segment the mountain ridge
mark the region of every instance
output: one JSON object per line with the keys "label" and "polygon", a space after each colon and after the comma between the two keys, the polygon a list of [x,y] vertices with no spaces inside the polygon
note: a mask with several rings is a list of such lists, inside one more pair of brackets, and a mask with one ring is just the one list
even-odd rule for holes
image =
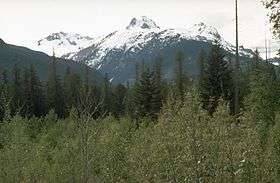
{"label": "mountain ridge", "polygon": [[[75,33],[68,33],[61,31],[62,32],[53,33],[43,38],[36,42],[35,50],[41,51],[49,55],[51,57],[54,51],[57,57],[68,58],[72,55],[81,50],[93,44],[94,39],[91,37]],[[64,56],[66,55],[70,55],[68,57]]]}
{"label": "mountain ridge", "polygon": [[[189,67],[186,66],[186,70],[192,75],[196,75],[198,70],[196,60],[199,53],[202,49],[209,50],[214,41],[219,37],[221,44],[228,55],[233,55],[235,52],[235,46],[223,39],[216,28],[207,25],[203,23],[196,24],[189,28],[161,28],[150,18],[143,16],[139,18],[133,18],[127,26],[120,30],[114,31],[112,33],[95,38],[92,45],[77,52],[77,53],[69,55],[64,55],[64,58],[68,58],[80,62],[84,63],[98,70],[104,74],[106,73],[114,83],[118,83],[133,82],[135,64],[146,60],[147,63],[153,63],[153,61],[158,55],[162,55],[167,61],[163,64],[167,79],[171,79],[172,64],[176,53],[179,49],[187,56]],[[253,54],[252,50],[241,47],[240,48],[240,56],[243,57],[251,58]]]}
{"label": "mountain ridge", "polygon": [[[27,68],[31,65],[34,66],[38,74],[39,78],[43,81],[47,81],[48,69],[49,65],[53,60],[54,58],[42,52],[32,50],[28,48],[20,46],[13,45],[6,43],[2,45],[0,41],[0,68],[6,70],[11,71],[16,64],[20,69]],[[82,78],[85,75],[85,71],[87,66],[81,63],[78,63],[71,60],[67,60],[60,58],[55,58],[56,60],[57,70],[58,74],[62,76],[66,71],[68,67],[74,72],[79,74]],[[92,68],[88,70],[91,77],[91,81],[94,83],[100,83],[103,79],[103,75],[94,69]]]}

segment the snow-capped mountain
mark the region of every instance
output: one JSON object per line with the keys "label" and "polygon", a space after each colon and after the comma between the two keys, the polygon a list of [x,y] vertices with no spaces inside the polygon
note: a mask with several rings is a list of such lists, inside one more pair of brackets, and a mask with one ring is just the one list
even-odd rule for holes
{"label": "snow-capped mountain", "polygon": [[[199,23],[187,29],[162,29],[152,20],[146,17],[141,17],[139,18],[133,18],[130,23],[125,29],[113,32],[110,34],[95,39],[92,46],[84,49],[71,57],[70,58],[79,62],[84,62],[91,66],[100,70],[101,72],[106,73],[111,77],[113,82],[120,82],[133,81],[134,75],[135,64],[144,61],[150,63],[159,56],[164,57],[163,68],[166,78],[171,78],[175,54],[178,50],[182,50],[187,57],[188,62],[186,67],[191,74],[196,74],[198,70],[196,60],[201,49],[208,51],[210,48],[213,41],[219,37],[224,48],[229,54],[235,53],[235,47],[227,41],[225,41],[214,27],[205,25],[204,23]],[[253,55],[251,50],[240,47],[240,56],[249,57]]]}
{"label": "snow-capped mountain", "polygon": [[156,28],[160,29],[159,25],[158,27],[157,25],[154,21],[145,16],[143,16],[139,18],[133,18],[130,23],[130,24],[125,28],[129,30],[132,29],[158,29]]}
{"label": "snow-capped mountain", "polygon": [[0,37],[0,45],[4,45],[5,43]]}
{"label": "snow-capped mountain", "polygon": [[79,34],[75,34],[62,32],[57,32],[59,33],[54,33],[36,42],[36,46],[35,49],[39,51],[41,51],[51,56],[52,56],[54,51],[57,57],[60,57],[69,58],[75,54],[79,51],[93,44],[94,40],[93,38],[87,36],[83,36]]}

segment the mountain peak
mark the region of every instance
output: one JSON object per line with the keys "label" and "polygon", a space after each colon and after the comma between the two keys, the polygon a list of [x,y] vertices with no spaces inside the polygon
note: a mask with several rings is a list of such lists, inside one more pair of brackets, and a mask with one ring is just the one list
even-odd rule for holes
{"label": "mountain peak", "polygon": [[217,29],[211,26],[209,26],[202,22],[195,24],[192,28],[191,30],[194,32],[195,32],[199,35],[206,34],[218,37],[220,37],[220,35],[217,30]]}
{"label": "mountain peak", "polygon": [[56,32],[58,33],[53,33],[46,37],[38,41],[37,40],[37,44],[36,49],[44,52],[51,56],[53,53],[53,47],[56,51],[57,57],[61,57],[68,54],[79,51],[83,49],[92,45],[94,40],[94,39],[88,36],[84,36],[79,34],[68,33],[64,32]]}
{"label": "mountain peak", "polygon": [[5,45],[5,43],[0,37],[0,45]]}
{"label": "mountain peak", "polygon": [[133,18],[130,23],[130,24],[125,28],[129,30],[132,29],[138,29],[136,28],[145,29],[158,29],[160,28],[154,21],[149,18],[145,16],[142,16],[138,18]]}

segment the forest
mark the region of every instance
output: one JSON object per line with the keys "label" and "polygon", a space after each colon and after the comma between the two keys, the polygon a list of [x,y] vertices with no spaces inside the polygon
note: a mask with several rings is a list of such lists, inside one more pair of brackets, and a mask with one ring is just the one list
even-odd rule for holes
{"label": "forest", "polygon": [[[0,98],[0,182],[198,182],[280,182],[280,67],[272,64],[261,58],[257,48],[251,61],[242,64],[238,71],[233,68],[235,58],[225,54],[218,36],[209,53],[201,50],[198,61],[200,72],[197,77],[190,76],[184,69],[186,56],[179,49],[174,60],[174,71],[172,81],[165,81],[161,68],[161,63],[164,58],[159,57],[152,66],[144,63],[136,66],[135,83],[112,85],[109,78],[105,75],[103,83],[91,83],[86,66],[83,75],[76,73],[69,67],[62,73],[58,73],[56,67],[57,59],[53,56],[53,61],[49,64],[47,81],[40,80],[33,64],[21,69],[16,64],[10,72],[1,67]],[[279,6],[280,0],[273,0],[265,5],[272,12],[270,16],[275,36],[280,36],[279,17],[278,11],[273,11]],[[237,111],[235,93],[237,84],[239,105]]]}

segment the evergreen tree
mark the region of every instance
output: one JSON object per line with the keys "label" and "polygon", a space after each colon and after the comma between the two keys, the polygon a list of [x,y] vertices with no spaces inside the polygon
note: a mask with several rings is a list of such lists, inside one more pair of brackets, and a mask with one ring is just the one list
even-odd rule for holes
{"label": "evergreen tree", "polygon": [[135,106],[135,113],[137,117],[138,118],[143,117],[147,117],[153,119],[155,119],[161,108],[162,104],[162,98],[163,100],[162,94],[161,85],[158,80],[159,76],[158,77],[155,70],[150,71],[150,69],[146,67],[144,67],[143,69],[142,67],[142,72],[139,79],[139,82],[135,84],[133,100],[133,102]]}
{"label": "evergreen tree", "polygon": [[81,96],[82,88],[82,82],[80,77],[76,73],[72,72],[70,68],[68,66],[64,79],[64,89],[66,102],[67,110],[68,111],[72,110],[70,109],[73,108],[79,108]]}
{"label": "evergreen tree", "polygon": [[200,50],[202,51],[199,53],[198,61],[199,69],[199,83],[202,82],[205,76],[204,73],[205,75],[205,70],[207,63],[206,54],[204,50]]}
{"label": "evergreen tree", "polygon": [[128,89],[123,85],[122,84],[118,84],[114,89],[113,92],[115,99],[114,111],[114,115],[118,118],[124,115],[125,111],[125,100],[127,92]]}
{"label": "evergreen tree", "polygon": [[112,93],[111,83],[110,82],[107,74],[106,73],[104,80],[101,92],[101,107],[102,115],[105,115],[111,113],[113,110],[113,103],[114,99]]}
{"label": "evergreen tree", "polygon": [[30,77],[30,73],[28,69],[26,67],[24,71],[23,82],[23,93],[24,91],[23,97],[24,95],[23,106],[22,115],[25,116],[29,117],[32,116],[32,95]]}
{"label": "evergreen tree", "polygon": [[174,78],[176,90],[176,93],[180,98],[182,101],[183,99],[186,87],[190,84],[188,83],[190,82],[188,77],[184,70],[184,65],[185,57],[183,53],[183,52],[180,51],[176,53],[175,63]]}
{"label": "evergreen tree", "polygon": [[12,77],[11,97],[11,105],[10,103],[11,112],[13,115],[17,113],[20,114],[24,104],[23,101],[24,100],[23,93],[23,82],[21,74],[21,70],[19,69],[17,65],[15,65],[12,72],[13,76]]}
{"label": "evergreen tree", "polygon": [[210,53],[209,58],[208,64],[204,72],[204,77],[200,84],[200,91],[204,109],[208,110],[209,113],[212,114],[214,113],[216,108],[218,104],[219,99],[223,99],[228,102],[232,102],[232,90],[233,92],[232,85],[232,74],[231,70],[228,65],[229,65],[225,60],[225,55],[219,40],[217,39],[213,45]]}
{"label": "evergreen tree", "polygon": [[164,87],[162,79],[162,68],[161,63],[162,65],[162,60],[160,57],[156,62],[154,66],[154,68],[151,74],[152,74],[151,81],[153,87],[152,94],[152,111],[151,113],[156,115],[160,112],[164,98]]}
{"label": "evergreen tree", "polygon": [[23,108],[23,115],[27,117],[31,117],[34,116],[39,117],[45,114],[45,103],[43,89],[34,67],[35,66],[31,65],[30,68],[25,70],[24,74],[23,89],[24,93]]}
{"label": "evergreen tree", "polygon": [[66,108],[64,92],[59,75],[57,74],[56,67],[56,62],[55,57],[53,57],[53,61],[50,63],[48,72],[47,91],[47,107],[48,111],[52,110],[53,109],[58,116],[61,117],[65,117],[66,113]]}
{"label": "evergreen tree", "polygon": [[205,80],[206,74],[205,76],[207,65],[207,58],[206,58],[207,56],[205,52],[204,51],[203,49],[199,54],[198,60],[199,70],[198,84],[198,88],[201,92],[203,89],[203,83]]}
{"label": "evergreen tree", "polygon": [[33,65],[31,65],[30,70],[30,81],[32,97],[33,109],[33,115],[37,116],[38,117],[43,115],[46,113],[45,108],[45,98],[41,82],[40,81],[36,71]]}

